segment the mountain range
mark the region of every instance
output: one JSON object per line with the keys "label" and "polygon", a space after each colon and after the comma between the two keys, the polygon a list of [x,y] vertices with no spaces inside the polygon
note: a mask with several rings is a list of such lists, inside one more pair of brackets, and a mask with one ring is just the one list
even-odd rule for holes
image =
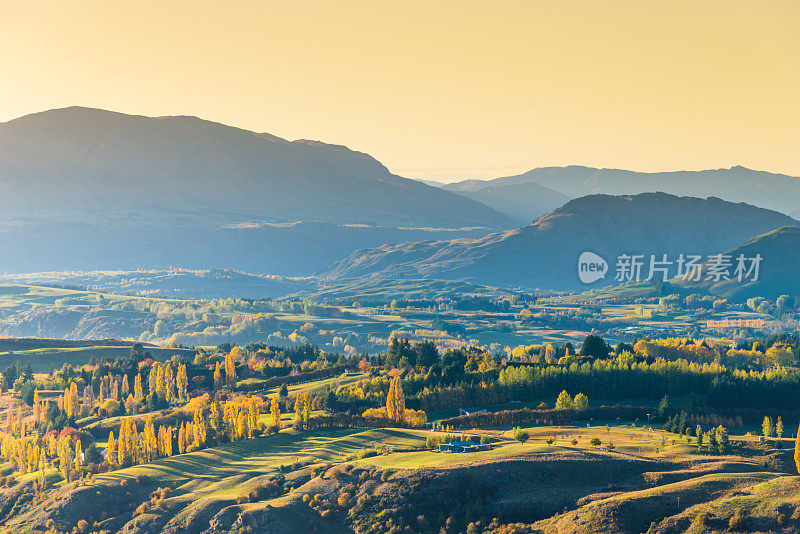
{"label": "mountain range", "polygon": [[616,260],[622,255],[642,255],[649,260],[651,254],[660,259],[666,254],[668,261],[677,261],[678,255],[711,255],[735,247],[756,235],[785,226],[796,226],[800,223],[785,214],[741,203],[733,203],[713,197],[703,199],[658,193],[646,193],[637,195],[591,195],[576,199],[538,219],[532,224],[517,230],[500,232],[481,237],[387,245],[355,252],[319,274],[323,279],[331,282],[375,278],[440,278],[510,288],[573,290],[586,287],[578,278],[578,259],[583,252],[593,252],[609,264],[606,277],[596,281],[597,285],[614,283]]}
{"label": "mountain range", "polygon": [[779,174],[753,170],[738,166],[725,169],[647,173],[616,169],[603,169],[581,166],[536,168],[523,174],[487,180],[469,180],[442,185],[443,188],[482,202],[526,223],[564,204],[566,200],[594,194],[627,195],[649,192],[664,192],[680,196],[706,197],[714,196],[733,202],[744,202],[785,213],[796,218],[800,217],[800,178]]}
{"label": "mountain range", "polygon": [[289,141],[267,133],[255,132],[189,116],[147,117],[72,106],[33,114],[0,124],[0,252],[0,272],[157,269],[232,269],[260,275],[307,276],[317,272],[328,282],[395,277],[462,280],[503,287],[546,288],[576,288],[575,261],[581,251],[590,250],[609,258],[622,252],[665,253],[692,252],[711,253],[732,249],[754,236],[797,222],[787,215],[800,209],[800,179],[737,167],[716,170],[651,173],[574,166],[535,169],[524,174],[484,181],[472,180],[437,186],[395,175],[373,157],[342,146],[307,140]]}
{"label": "mountain range", "polygon": [[0,125],[0,214],[2,218],[130,222],[148,222],[154,218],[174,224],[190,219],[230,223],[254,220],[313,221],[408,226],[460,227],[465,226],[507,227],[509,218],[484,205],[446,191],[395,175],[371,156],[340,146],[305,140],[290,141],[265,133],[253,132],[189,116],[151,118],[80,107],[72,107],[28,115]]}
{"label": "mountain range", "polygon": [[360,247],[447,235],[481,235],[497,229],[515,227],[512,218],[458,194],[395,175],[371,156],[340,146],[305,140],[291,141],[188,116],[154,118],[72,106],[34,114],[0,124],[0,249],[14,252],[0,257],[0,272],[187,267],[241,269],[256,273],[297,275],[308,274]]}

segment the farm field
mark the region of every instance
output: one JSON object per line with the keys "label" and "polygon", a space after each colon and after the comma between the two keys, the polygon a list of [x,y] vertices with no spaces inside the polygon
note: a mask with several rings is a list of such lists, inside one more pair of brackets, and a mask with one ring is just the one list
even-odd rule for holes
{"label": "farm field", "polygon": [[[103,339],[125,340],[126,345],[138,342],[151,346],[154,358],[163,355],[156,347],[187,347],[214,346],[224,342],[243,344],[254,341],[285,347],[312,343],[327,351],[376,354],[386,350],[390,338],[398,335],[413,341],[432,341],[442,350],[473,346],[492,351],[509,351],[518,345],[578,343],[591,331],[600,331],[610,342],[631,341],[641,337],[694,336],[723,337],[726,332],[705,329],[705,322],[710,319],[766,319],[767,328],[779,327],[773,318],[738,305],[717,310],[686,308],[660,302],[659,296],[600,291],[562,296],[537,296],[513,292],[498,292],[489,287],[481,294],[479,286],[412,281],[381,282],[389,289],[417,284],[420,294],[410,294],[402,300],[388,298],[391,294],[376,293],[367,305],[355,302],[358,294],[334,299],[335,305],[303,300],[291,295],[279,300],[266,299],[251,301],[237,299],[186,300],[111,294],[93,291],[18,284],[0,285],[0,334],[17,337],[57,338],[69,340],[97,339],[90,347],[49,345],[47,353],[31,352],[35,347],[5,350],[0,339],[0,365],[9,365],[16,358],[28,361],[40,371],[54,365],[85,363],[90,358],[119,357],[125,349],[103,345]],[[325,298],[325,292],[307,296]]]}

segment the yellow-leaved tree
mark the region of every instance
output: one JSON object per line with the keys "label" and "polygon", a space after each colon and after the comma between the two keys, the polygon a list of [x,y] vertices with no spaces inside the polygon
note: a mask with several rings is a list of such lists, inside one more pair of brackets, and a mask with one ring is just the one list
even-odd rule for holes
{"label": "yellow-leaved tree", "polygon": [[180,401],[184,402],[188,400],[187,391],[188,393],[188,377],[186,368],[186,364],[181,364],[178,369],[177,376],[177,383],[178,397]]}
{"label": "yellow-leaved tree", "polygon": [[391,379],[389,391],[387,397],[386,409],[388,418],[393,421],[399,423],[403,421],[405,413],[405,404],[404,395],[402,387],[402,382],[399,376]]}
{"label": "yellow-leaved tree", "polygon": [[269,425],[277,430],[275,431],[280,431],[281,427],[281,414],[279,400],[277,393],[272,396],[270,406],[271,424]]}
{"label": "yellow-leaved tree", "polygon": [[140,403],[144,399],[144,395],[142,387],[142,382],[140,372],[139,374],[138,370],[135,376],[134,393],[134,399],[136,403]]}

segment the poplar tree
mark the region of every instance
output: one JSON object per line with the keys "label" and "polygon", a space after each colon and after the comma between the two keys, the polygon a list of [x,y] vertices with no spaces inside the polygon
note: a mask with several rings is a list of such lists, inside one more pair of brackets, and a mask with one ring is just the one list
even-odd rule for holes
{"label": "poplar tree", "polygon": [[156,362],[151,367],[148,378],[148,385],[149,389],[148,394],[155,394],[157,391],[157,381],[158,369],[160,368],[160,364]]}
{"label": "poplar tree", "polygon": [[222,385],[222,377],[221,366],[220,362],[216,362],[215,366],[214,377],[214,390],[216,391],[220,389]]}
{"label": "poplar tree", "polygon": [[188,379],[187,372],[185,364],[180,364],[177,374],[177,385],[178,397],[180,401],[187,401],[188,399],[187,392],[188,394]]}
{"label": "poplar tree", "polygon": [[386,406],[387,412],[387,417],[394,422],[399,423],[403,421],[405,410],[405,402],[401,379],[398,377],[391,378],[389,392],[387,396],[387,402]]}
{"label": "poplar tree", "polygon": [[140,373],[137,372],[135,376],[134,385],[134,399],[137,404],[143,401],[144,397],[142,386],[142,381]]}
{"label": "poplar tree", "polygon": [[145,439],[144,444],[148,462],[155,460],[158,454],[158,445],[153,418],[151,415],[146,420],[144,429]]}
{"label": "poplar tree", "polygon": [[765,438],[771,437],[773,434],[773,424],[771,420],[768,416],[765,416],[762,424],[762,428],[763,434]]}
{"label": "poplar tree", "polygon": [[163,366],[159,365],[158,364],[156,374],[156,393],[161,400],[166,399],[165,371]]}
{"label": "poplar tree", "polygon": [[295,426],[299,429],[304,429],[308,420],[310,410],[308,404],[309,403],[307,393],[303,392],[299,392],[296,398],[294,408],[294,416]]}
{"label": "poplar tree", "polygon": [[164,367],[165,399],[166,397],[167,402],[171,404],[175,402],[177,398],[175,374],[171,365],[167,363]]}
{"label": "poplar tree", "polygon": [[[239,347],[235,347],[229,354],[225,356],[225,369],[226,385],[232,389],[236,387],[236,381],[237,377],[234,357],[234,353]],[[237,353],[237,354],[241,353],[240,348]]]}
{"label": "poplar tree", "polygon": [[178,437],[178,446],[179,454],[184,454],[186,451],[186,436],[185,425],[186,424],[182,423],[179,430]]}
{"label": "poplar tree", "polygon": [[195,445],[196,443],[197,448],[201,448],[205,445],[207,438],[207,424],[204,412],[202,408],[197,408],[194,413],[193,422],[193,434]]}
{"label": "poplar tree", "polygon": [[165,456],[173,456],[173,427],[169,426],[165,434],[166,441],[165,444]]}
{"label": "poplar tree", "polygon": [[121,398],[124,398],[123,399],[128,397],[130,393],[128,377],[126,373],[123,377],[121,389]]}
{"label": "poplar tree", "polygon": [[800,427],[799,425],[795,441],[794,455],[794,459],[796,467],[799,475],[800,473]]}
{"label": "poplar tree", "polygon": [[212,430],[216,439],[220,439],[219,438],[222,432],[222,427],[223,423],[222,419],[222,415],[220,412],[218,403],[215,402],[210,405],[209,414],[209,423]]}
{"label": "poplar tree", "polygon": [[271,427],[275,427],[279,432],[281,428],[281,415],[278,395],[277,393],[272,396],[270,406],[271,423]]}
{"label": "poplar tree", "polygon": [[76,441],[75,460],[74,458],[75,466],[76,470],[80,469],[82,462],[82,458],[81,458],[83,454],[82,449],[82,445],[80,439],[77,439]]}
{"label": "poplar tree", "polygon": [[118,465],[117,451],[117,447],[113,431],[110,431],[107,448],[107,460],[110,465],[114,466]]}
{"label": "poplar tree", "polygon": [[35,421],[37,425],[40,423],[41,416],[40,397],[39,399],[38,389],[36,389],[34,393],[33,409],[33,413]]}

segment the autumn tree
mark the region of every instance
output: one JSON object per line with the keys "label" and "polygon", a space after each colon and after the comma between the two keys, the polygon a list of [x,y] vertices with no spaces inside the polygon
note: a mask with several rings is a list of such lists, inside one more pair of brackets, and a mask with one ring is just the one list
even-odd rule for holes
{"label": "autumn tree", "polygon": [[37,425],[41,422],[41,411],[40,400],[37,388],[34,393],[33,409],[33,413],[35,421]]}
{"label": "autumn tree", "polygon": [[775,426],[775,433],[778,438],[782,438],[782,437],[784,430],[784,426],[782,420],[783,419],[779,416],[777,419]]}
{"label": "autumn tree", "polygon": [[113,431],[110,431],[108,440],[107,449],[107,460],[110,465],[114,466],[118,465],[117,448],[116,442]]}
{"label": "autumn tree", "polygon": [[796,469],[800,475],[800,427],[799,425],[795,441],[794,454],[794,458]]}
{"label": "autumn tree", "polygon": [[768,438],[773,436],[774,429],[772,420],[767,416],[765,416],[762,422],[762,429],[764,437]]}
{"label": "autumn tree", "polygon": [[155,363],[151,366],[148,378],[148,394],[154,394],[157,392],[158,380],[158,370],[161,366],[157,363]]}
{"label": "autumn tree", "polygon": [[183,454],[186,452],[187,446],[186,434],[185,423],[182,423],[179,429],[178,438],[178,446],[179,454]]}
{"label": "autumn tree", "polygon": [[587,396],[582,393],[578,393],[573,400],[573,404],[576,411],[581,412],[587,409],[589,404]]}
{"label": "autumn tree", "polygon": [[401,379],[398,377],[391,378],[389,391],[387,397],[386,405],[387,417],[391,420],[397,423],[402,423],[405,413],[405,401]]}
{"label": "autumn tree", "polygon": [[552,344],[548,343],[545,348],[544,355],[544,359],[546,363],[553,363],[556,357],[556,351]]}
{"label": "autumn tree", "polygon": [[136,403],[141,403],[144,399],[144,393],[142,387],[142,382],[140,373],[137,372],[135,376],[134,393],[134,399]]}
{"label": "autumn tree", "polygon": [[188,401],[188,377],[186,368],[186,364],[181,364],[178,369],[177,376],[176,378],[177,382],[178,399],[183,402]]}
{"label": "autumn tree", "polygon": [[121,388],[121,398],[123,399],[127,398],[130,393],[129,383],[128,376],[126,373],[123,377]]}
{"label": "autumn tree", "polygon": [[207,422],[205,413],[202,407],[198,407],[194,412],[193,423],[193,437],[196,448],[202,448],[205,444],[207,440]]}
{"label": "autumn tree", "polygon": [[280,405],[278,395],[277,393],[272,396],[270,405],[271,425],[269,425],[277,430],[275,431],[280,431],[281,427],[281,418]]}
{"label": "autumn tree", "polygon": [[720,454],[727,454],[729,449],[730,441],[728,431],[724,426],[719,426],[716,430],[716,439],[718,447]]}
{"label": "autumn tree", "polygon": [[164,397],[169,405],[175,402],[177,398],[175,374],[172,365],[166,364],[164,367]]}
{"label": "autumn tree", "polygon": [[294,421],[295,428],[302,429],[306,428],[310,412],[310,406],[308,396],[306,392],[299,392],[295,400],[294,409]]}
{"label": "autumn tree", "polygon": [[574,409],[574,404],[572,398],[566,390],[562,390],[562,391],[558,396],[555,405],[555,409]]}
{"label": "autumn tree", "polygon": [[222,386],[222,375],[221,366],[220,362],[216,362],[215,366],[214,377],[214,389],[215,391],[219,390]]}
{"label": "autumn tree", "polygon": [[236,363],[235,359],[237,355],[241,355],[241,349],[238,347],[234,347],[225,357],[224,363],[225,371],[226,385],[232,389],[236,387]]}
{"label": "autumn tree", "polygon": [[158,455],[158,442],[154,424],[153,417],[149,416],[146,420],[144,428],[144,442],[147,459],[148,462],[155,460]]}
{"label": "autumn tree", "polygon": [[65,481],[69,482],[73,471],[72,467],[75,456],[72,449],[71,440],[69,437],[65,437],[58,443],[59,468],[60,474]]}
{"label": "autumn tree", "polygon": [[218,440],[221,435],[223,430],[223,416],[219,408],[219,404],[215,402],[211,404],[209,410],[209,425],[213,432],[214,437]]}

